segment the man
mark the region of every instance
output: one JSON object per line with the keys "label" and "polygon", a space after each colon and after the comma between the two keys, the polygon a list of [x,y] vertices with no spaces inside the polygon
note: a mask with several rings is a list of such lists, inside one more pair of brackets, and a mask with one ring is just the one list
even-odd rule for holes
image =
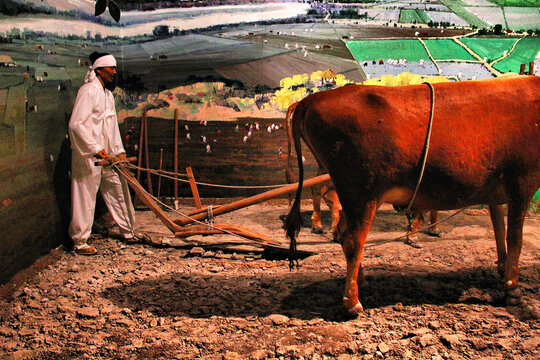
{"label": "man", "polygon": [[112,92],[116,85],[116,59],[110,54],[93,52],[90,56],[91,64],[85,78],[85,84],[79,89],[69,124],[69,133],[72,150],[72,217],[69,233],[74,243],[76,253],[83,255],[93,255],[97,253],[96,247],[87,244],[93,223],[97,191],[101,189],[102,196],[114,220],[118,224],[121,233],[128,243],[138,239],[134,236],[134,211],[126,182],[110,167],[95,166],[94,162],[99,159],[106,159],[110,156],[114,156],[119,160],[125,160],[126,156],[120,135]]}

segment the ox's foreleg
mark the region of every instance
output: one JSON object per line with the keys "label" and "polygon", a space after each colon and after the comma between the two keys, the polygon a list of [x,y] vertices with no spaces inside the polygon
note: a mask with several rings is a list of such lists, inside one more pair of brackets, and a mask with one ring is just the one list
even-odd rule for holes
{"label": "ox's foreleg", "polygon": [[364,278],[361,266],[361,260],[366,239],[378,207],[377,200],[368,202],[363,208],[352,209],[353,216],[348,216],[347,227],[341,238],[341,244],[346,258],[347,266],[347,271],[344,298],[343,297],[344,305],[348,312],[352,314],[358,314],[364,309],[358,299],[358,282],[364,282]]}
{"label": "ox's foreleg", "polygon": [[504,210],[503,205],[489,205],[490,215],[493,226],[496,243],[497,253],[497,268],[500,276],[504,279],[504,272],[506,260],[506,246],[505,242],[506,238],[506,232],[504,216]]}

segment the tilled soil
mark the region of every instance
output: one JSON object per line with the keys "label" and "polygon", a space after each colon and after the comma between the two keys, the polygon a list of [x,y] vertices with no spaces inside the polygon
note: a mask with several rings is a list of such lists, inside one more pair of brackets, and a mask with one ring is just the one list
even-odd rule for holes
{"label": "tilled soil", "polygon": [[[369,284],[361,290],[360,299],[366,311],[353,320],[343,311],[342,300],[346,264],[339,245],[331,241],[331,234],[316,235],[310,232],[310,206],[303,204],[305,227],[299,237],[299,249],[316,253],[299,261],[299,267],[291,271],[281,253],[266,252],[252,243],[229,235],[195,236],[187,240],[174,239],[149,211],[137,211],[140,230],[150,235],[153,244],[126,245],[115,239],[113,230],[108,236],[94,235],[91,242],[100,250],[97,256],[85,257],[61,250],[56,251],[54,263],[42,269],[0,302],[0,357],[8,359],[265,359],[269,358],[288,359],[537,359],[540,348],[540,217],[531,214],[525,221],[520,283],[524,300],[520,306],[505,306],[495,264],[496,252],[488,212],[484,209],[466,210],[440,226],[444,236],[439,239],[419,234],[420,250],[394,239],[404,234],[405,218],[386,205],[379,211],[368,239],[363,262]],[[283,199],[256,205],[218,217],[217,221],[238,224],[285,242],[280,216],[286,214],[288,206]],[[330,214],[324,213],[324,223],[328,229]],[[453,212],[441,212],[441,219]]]}

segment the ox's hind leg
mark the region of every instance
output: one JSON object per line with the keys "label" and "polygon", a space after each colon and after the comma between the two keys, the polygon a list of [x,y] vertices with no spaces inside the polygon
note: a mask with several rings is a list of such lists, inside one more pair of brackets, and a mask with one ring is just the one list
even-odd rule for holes
{"label": "ox's hind leg", "polygon": [[363,309],[362,305],[358,300],[358,280],[363,281],[363,274],[361,268],[361,260],[366,239],[378,207],[377,200],[369,202],[360,208],[358,207],[346,210],[344,207],[344,212],[347,217],[347,227],[341,238],[341,244],[346,258],[347,266],[347,271],[344,298],[344,305],[348,312],[352,314],[359,314]]}
{"label": "ox's hind leg", "polygon": [[332,223],[331,225],[333,237],[333,241],[337,241],[338,233],[339,233],[338,229],[338,225],[340,220],[340,212],[339,208],[340,204],[337,194],[332,184],[325,184],[322,189],[323,197],[331,212]]}
{"label": "ox's hind leg", "polygon": [[440,237],[441,237],[441,232],[438,227],[437,223],[438,219],[438,211],[434,210],[430,211],[429,223],[429,227],[427,228],[426,233],[431,236]]}
{"label": "ox's hind leg", "polygon": [[505,241],[506,239],[504,215],[504,210],[503,205],[489,205],[490,215],[494,230],[497,252],[497,268],[500,276],[504,278],[504,271],[506,259],[506,246]]}
{"label": "ox's hind leg", "polygon": [[[322,221],[321,202],[323,190],[323,185],[325,189],[329,184],[324,183],[324,185],[320,184],[316,185],[311,188],[312,194],[313,207],[312,222],[312,232],[318,234],[322,234],[323,232]],[[319,166],[317,173],[317,176],[324,174],[323,169]]]}
{"label": "ox's hind leg", "polygon": [[318,234],[322,234],[323,232],[321,217],[322,217],[321,206],[321,186],[312,186],[312,200],[313,204],[312,223],[312,232]]}
{"label": "ox's hind leg", "polygon": [[511,199],[508,203],[508,220],[506,241],[507,247],[507,251],[505,265],[505,275],[504,279],[507,291],[507,302],[510,304],[514,304],[519,303],[520,293],[517,288],[518,284],[519,268],[519,259],[522,246],[523,226],[529,201],[520,200],[516,201]]}
{"label": "ox's hind leg", "polygon": [[411,212],[409,220],[409,224],[407,228],[408,231],[405,243],[406,244],[416,248],[421,248],[421,246],[418,242],[418,232],[422,226],[423,227],[425,223],[424,212],[412,209]]}

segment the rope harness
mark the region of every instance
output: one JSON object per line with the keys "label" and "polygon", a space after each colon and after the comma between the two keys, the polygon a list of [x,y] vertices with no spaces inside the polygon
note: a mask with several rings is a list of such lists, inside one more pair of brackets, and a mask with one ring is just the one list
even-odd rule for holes
{"label": "rope harness", "polygon": [[424,174],[425,168],[426,163],[429,150],[430,140],[433,120],[434,110],[434,89],[432,84],[427,82],[423,82],[429,87],[430,91],[430,112],[427,133],[422,153],[422,161],[421,165],[420,174],[413,194],[409,203],[403,212],[404,212],[407,218],[409,224],[409,228],[411,228],[413,219],[413,214],[411,210],[412,205],[415,199],[417,194]]}

